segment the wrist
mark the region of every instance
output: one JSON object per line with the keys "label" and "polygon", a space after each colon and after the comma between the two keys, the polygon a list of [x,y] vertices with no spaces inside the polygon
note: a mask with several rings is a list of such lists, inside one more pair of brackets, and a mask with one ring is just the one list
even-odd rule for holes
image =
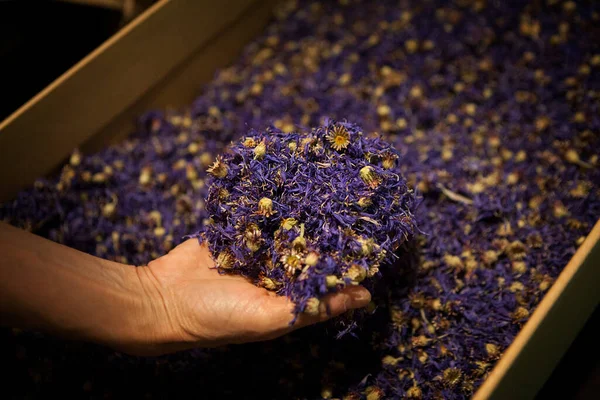
{"label": "wrist", "polygon": [[103,269],[110,277],[100,289],[97,285],[85,284],[89,297],[88,305],[82,308],[83,315],[75,316],[80,322],[77,335],[79,339],[109,347],[119,351],[127,352],[129,348],[134,348],[148,342],[147,333],[152,327],[150,315],[146,310],[146,300],[144,295],[139,289],[135,271],[136,267],[102,260]]}
{"label": "wrist", "polygon": [[151,355],[158,355],[191,347],[194,340],[179,329],[171,312],[173,308],[170,304],[168,293],[159,280],[154,276],[150,267],[123,266],[124,281],[126,284],[121,299],[114,302],[123,304],[123,312],[114,314],[114,320],[110,325],[114,329],[100,329],[102,336],[99,341],[100,343],[129,354],[146,356]]}

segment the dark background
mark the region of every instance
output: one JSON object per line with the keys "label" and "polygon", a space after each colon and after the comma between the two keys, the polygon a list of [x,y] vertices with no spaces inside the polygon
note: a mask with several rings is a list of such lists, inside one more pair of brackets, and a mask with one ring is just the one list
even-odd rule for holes
{"label": "dark background", "polygon": [[[0,0],[0,121],[7,117],[41,90],[97,47],[130,20],[157,0],[139,0],[129,2],[134,5],[133,9],[125,14],[122,10],[95,5],[91,6],[82,1],[76,2],[62,1]],[[115,1],[108,0],[108,4]]]}
{"label": "dark background", "polygon": [[[99,6],[76,4],[65,1],[0,0],[0,121],[4,119],[93,50],[156,0],[136,1],[131,12]],[[541,400],[553,397],[564,399],[600,399],[600,336],[597,328],[600,324],[600,310],[597,309],[537,397]]]}

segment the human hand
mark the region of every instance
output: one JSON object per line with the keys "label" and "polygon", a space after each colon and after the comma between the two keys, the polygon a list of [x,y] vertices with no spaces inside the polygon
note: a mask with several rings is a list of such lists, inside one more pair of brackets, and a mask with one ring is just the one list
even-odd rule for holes
{"label": "human hand", "polygon": [[222,275],[215,269],[208,248],[204,245],[199,245],[196,239],[189,239],[165,255],[151,262],[147,266],[135,268],[145,311],[141,316],[146,319],[145,326],[151,327],[144,340],[135,344],[129,344],[120,349],[124,352],[139,355],[158,355],[196,347],[212,347],[225,344],[234,344],[272,339],[299,328],[335,317],[348,310],[363,307],[369,303],[371,296],[365,288],[358,286],[349,287],[338,293],[326,296],[321,302],[319,315],[311,316],[302,313],[292,327],[290,323],[293,319],[293,303],[288,299],[256,286],[240,276]]}

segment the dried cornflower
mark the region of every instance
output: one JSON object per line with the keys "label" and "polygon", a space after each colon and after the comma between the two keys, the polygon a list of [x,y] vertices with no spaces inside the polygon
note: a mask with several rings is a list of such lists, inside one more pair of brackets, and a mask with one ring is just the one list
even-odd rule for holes
{"label": "dried cornflower", "polygon": [[81,153],[77,150],[76,150],[71,154],[70,159],[70,164],[75,167],[80,165],[82,157]]}
{"label": "dried cornflower", "polygon": [[532,248],[541,248],[543,244],[543,239],[540,233],[538,232],[534,232],[530,234],[529,234],[526,239],[527,246],[531,247]]}
{"label": "dried cornflower", "polygon": [[199,158],[200,163],[204,168],[208,168],[213,162],[213,157],[211,153],[205,152],[201,154]]}
{"label": "dried cornflower", "polygon": [[512,314],[512,318],[516,321],[520,321],[528,317],[529,317],[529,311],[525,308],[521,306],[518,306]]}
{"label": "dried cornflower", "polygon": [[360,197],[357,203],[361,208],[365,208],[371,206],[372,204],[372,199],[369,197]]}
{"label": "dried cornflower", "polygon": [[493,250],[486,250],[482,255],[482,260],[486,265],[490,266],[495,263],[498,259],[498,252]]}
{"label": "dried cornflower", "polygon": [[217,157],[217,158],[214,162],[207,170],[207,172],[217,178],[224,178],[227,176],[228,172],[228,168],[226,164],[221,157]]}
{"label": "dried cornflower", "polygon": [[316,297],[312,297],[307,300],[305,307],[304,312],[308,314],[308,315],[315,316],[319,314],[320,303],[319,299],[315,298]]}
{"label": "dried cornflower", "polygon": [[334,125],[328,132],[326,137],[329,142],[334,149],[338,151],[347,148],[350,143],[350,134],[344,126],[340,125]]}
{"label": "dried cornflower", "polygon": [[443,371],[442,377],[442,381],[446,387],[452,388],[456,386],[460,382],[463,375],[461,370],[457,368],[448,368]]}
{"label": "dried cornflower", "polygon": [[527,247],[520,241],[517,240],[512,242],[506,247],[505,251],[508,256],[511,260],[520,260],[526,256]]}
{"label": "dried cornflower", "polygon": [[301,255],[297,252],[293,251],[288,252],[283,254],[280,260],[284,268],[288,275],[292,276],[301,267],[302,259]]}
{"label": "dried cornflower", "polygon": [[372,254],[376,247],[376,245],[373,239],[369,238],[370,239],[366,239],[361,237],[357,239],[357,240],[361,247],[360,248],[361,254],[365,256],[368,256]]}
{"label": "dried cornflower", "polygon": [[255,252],[259,250],[263,241],[261,231],[257,224],[250,224],[246,229],[243,240],[246,246],[251,252]]}
{"label": "dried cornflower", "polygon": [[339,280],[337,276],[333,275],[330,275],[326,276],[326,286],[329,288],[333,288],[337,286],[341,281]]}
{"label": "dried cornflower", "polygon": [[346,277],[350,279],[354,282],[359,283],[363,281],[366,277],[367,275],[367,271],[361,266],[356,264],[352,264],[349,268],[344,275]]}
{"label": "dried cornflower", "polygon": [[139,181],[140,185],[145,186],[149,185],[151,183],[152,175],[152,168],[150,167],[144,167],[143,169],[142,167],[139,177]]}
{"label": "dried cornflower", "polygon": [[563,203],[559,201],[555,201],[553,205],[553,215],[557,218],[562,218],[570,215],[570,214],[569,210],[565,207]]}
{"label": "dried cornflower", "polygon": [[359,173],[361,178],[368,186],[372,188],[376,188],[380,183],[380,179],[378,175],[374,170],[375,169],[371,166],[364,166],[364,167],[360,169]]}
{"label": "dried cornflower", "polygon": [[394,357],[390,355],[387,355],[382,358],[382,364],[385,366],[392,366],[397,364],[402,358],[400,357]]}
{"label": "dried cornflower", "polygon": [[284,230],[288,230],[288,231],[294,227],[298,222],[296,219],[292,218],[286,218],[281,222],[281,226]]}
{"label": "dried cornflower", "polygon": [[216,266],[220,268],[227,269],[228,269],[232,268],[235,261],[235,260],[234,256],[227,250],[225,250],[218,254],[218,255],[216,259]]}
{"label": "dried cornflower", "polygon": [[259,200],[258,205],[258,209],[257,213],[266,217],[268,217],[275,214],[276,212],[273,208],[273,203],[271,199],[267,197],[264,197]]}
{"label": "dried cornflower", "polygon": [[371,386],[366,388],[365,392],[366,398],[366,400],[378,400],[382,399],[385,394],[381,388],[375,386]]}
{"label": "dried cornflower", "polygon": [[422,392],[420,388],[417,386],[415,385],[411,387],[406,391],[406,397],[409,399],[421,399],[422,397]]}
{"label": "dried cornflower", "polygon": [[460,257],[448,254],[444,256],[444,262],[451,268],[456,269],[460,269],[464,268],[464,265]]}
{"label": "dried cornflower", "polygon": [[431,341],[432,340],[423,335],[422,335],[411,338],[411,342],[413,347],[423,347],[428,345]]}
{"label": "dried cornflower", "polygon": [[498,346],[496,344],[490,343],[486,343],[485,346],[486,351],[490,357],[496,357],[500,354],[500,350]]}
{"label": "dried cornflower", "polygon": [[521,261],[513,261],[512,264],[512,268],[513,272],[518,273],[516,274],[521,274],[525,273],[527,269],[527,265],[525,262]]}
{"label": "dried cornflower", "polygon": [[324,399],[330,399],[333,395],[332,389],[328,387],[326,387],[321,390],[321,397]]}
{"label": "dried cornflower", "polygon": [[279,287],[279,283],[278,283],[274,280],[270,278],[264,276],[260,278],[260,286],[264,287],[266,289],[271,291],[275,290]]}
{"label": "dried cornflower", "polygon": [[116,195],[113,195],[110,202],[106,203],[102,208],[102,215],[106,218],[111,218],[115,217],[118,200]]}
{"label": "dried cornflower", "polygon": [[382,167],[386,169],[391,169],[395,167],[396,160],[398,159],[398,155],[388,152],[387,152],[383,154],[382,159]]}
{"label": "dried cornflower", "polygon": [[264,140],[261,141],[261,142],[257,144],[253,151],[254,155],[255,160],[259,160],[263,159],[266,153],[266,144]]}
{"label": "dried cornflower", "polygon": [[510,285],[509,290],[510,291],[513,293],[520,292],[524,290],[525,289],[524,285],[520,282],[519,281],[515,281]]}
{"label": "dried cornflower", "polygon": [[250,148],[254,148],[257,144],[254,138],[250,137],[246,138],[245,138],[243,142],[242,141],[243,146]]}
{"label": "dried cornflower", "polygon": [[315,252],[310,252],[305,258],[304,263],[308,266],[314,266],[318,264],[319,260],[319,255]]}
{"label": "dried cornflower", "polygon": [[190,154],[195,154],[199,152],[200,148],[198,144],[198,143],[193,142],[189,144],[187,149]]}

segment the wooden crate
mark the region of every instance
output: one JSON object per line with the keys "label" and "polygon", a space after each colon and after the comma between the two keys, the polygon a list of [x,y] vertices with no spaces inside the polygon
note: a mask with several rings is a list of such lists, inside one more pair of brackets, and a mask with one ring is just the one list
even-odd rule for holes
{"label": "wooden crate", "polygon": [[[135,117],[148,109],[187,105],[194,99],[201,84],[210,80],[217,69],[233,61],[245,44],[262,30],[270,18],[275,1],[239,0],[222,0],[218,2],[191,0],[161,0],[133,21],[0,124],[0,201],[5,201],[32,184],[35,179],[48,174],[63,163],[76,146],[88,151],[94,151],[123,139],[132,130]],[[541,387],[599,302],[600,262],[600,220],[558,278],[474,397],[478,400],[532,398]]]}

